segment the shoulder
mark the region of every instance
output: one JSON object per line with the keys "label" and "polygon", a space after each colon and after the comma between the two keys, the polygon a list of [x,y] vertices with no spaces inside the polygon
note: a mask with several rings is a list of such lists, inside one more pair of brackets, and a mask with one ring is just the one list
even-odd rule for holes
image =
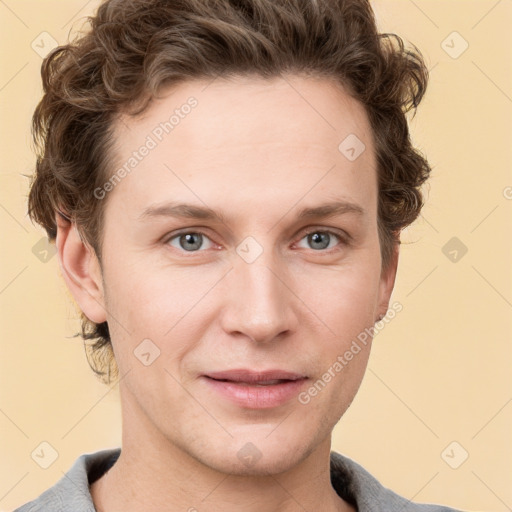
{"label": "shoulder", "polygon": [[43,492],[40,496],[16,509],[14,512],[67,512],[71,510],[75,512],[96,512],[93,503],[89,490],[89,484],[99,477],[114,464],[120,453],[120,449],[110,449],[81,455],[67,472],[55,485]]}
{"label": "shoulder", "polygon": [[331,451],[331,482],[336,491],[343,497],[348,496],[356,506],[359,512],[385,512],[398,509],[402,512],[463,512],[455,509],[440,505],[414,503],[385,487],[373,476],[361,466],[349,458],[333,451]]}

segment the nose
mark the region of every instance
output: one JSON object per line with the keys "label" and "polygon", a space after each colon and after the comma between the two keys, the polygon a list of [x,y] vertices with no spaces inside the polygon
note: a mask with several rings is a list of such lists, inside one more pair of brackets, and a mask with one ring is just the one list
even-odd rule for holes
{"label": "nose", "polygon": [[234,262],[233,268],[226,277],[223,291],[225,298],[223,302],[224,306],[221,316],[221,324],[226,333],[240,337],[244,336],[258,343],[265,343],[274,341],[295,331],[297,324],[297,312],[294,306],[297,300],[293,293],[288,287],[286,271],[281,267],[276,265],[271,256],[267,256],[264,252],[255,262],[249,263],[240,258]]}

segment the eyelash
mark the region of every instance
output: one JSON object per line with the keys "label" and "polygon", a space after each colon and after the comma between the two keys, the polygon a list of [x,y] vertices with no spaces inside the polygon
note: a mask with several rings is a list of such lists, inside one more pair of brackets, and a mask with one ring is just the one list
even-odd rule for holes
{"label": "eyelash", "polygon": [[[344,235],[332,230],[321,228],[312,228],[302,234],[298,241],[299,242],[311,234],[316,233],[328,234],[337,238],[341,242],[337,245],[349,245],[350,241],[350,235],[346,234]],[[199,234],[209,239],[213,243],[215,243],[210,238],[206,232],[200,229],[188,229],[183,231],[175,233],[171,236],[167,237],[163,243],[167,245],[173,240],[187,234]],[[325,253],[329,254],[336,250],[336,248],[329,249],[322,249],[318,250],[310,249],[318,254],[321,253]],[[206,250],[186,251],[182,249],[176,249],[183,253],[191,254],[204,252]]]}

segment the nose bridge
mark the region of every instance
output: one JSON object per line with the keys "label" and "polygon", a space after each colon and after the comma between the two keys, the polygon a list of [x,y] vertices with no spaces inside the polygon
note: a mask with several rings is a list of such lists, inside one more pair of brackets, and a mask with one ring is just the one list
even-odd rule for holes
{"label": "nose bridge", "polygon": [[294,328],[293,321],[294,317],[292,302],[293,296],[285,285],[285,275],[281,276],[282,267],[275,262],[273,251],[269,249],[261,252],[257,258],[253,261],[237,254],[233,263],[233,269],[228,276],[226,309],[224,313],[224,329],[228,332],[232,333],[236,332],[244,334],[254,341],[261,342],[270,341],[280,334]]}

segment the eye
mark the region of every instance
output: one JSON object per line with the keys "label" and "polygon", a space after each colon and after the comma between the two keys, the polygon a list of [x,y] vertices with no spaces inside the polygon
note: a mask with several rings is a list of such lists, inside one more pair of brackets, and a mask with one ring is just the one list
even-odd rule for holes
{"label": "eye", "polygon": [[310,247],[305,247],[314,249],[312,250],[320,251],[326,249],[330,249],[336,246],[336,240],[342,243],[345,242],[344,238],[339,234],[332,231],[316,229],[308,232],[301,240],[306,240],[306,243],[310,244]]}
{"label": "eye", "polygon": [[176,248],[183,250],[187,252],[197,252],[203,245],[203,243],[206,239],[211,245],[202,249],[207,249],[212,247],[212,243],[209,239],[204,233],[195,231],[189,231],[187,232],[183,232],[173,236],[165,242]]}
{"label": "eye", "polygon": [[[186,231],[175,234],[167,239],[165,243],[181,251],[188,252],[200,252],[214,247],[214,243],[209,238],[206,234],[201,231]],[[322,229],[313,229],[306,233],[300,241],[299,244],[305,239],[307,246],[301,248],[309,248],[317,251],[328,252],[323,250],[331,249],[338,245],[346,244],[347,240],[344,236],[333,231]]]}

